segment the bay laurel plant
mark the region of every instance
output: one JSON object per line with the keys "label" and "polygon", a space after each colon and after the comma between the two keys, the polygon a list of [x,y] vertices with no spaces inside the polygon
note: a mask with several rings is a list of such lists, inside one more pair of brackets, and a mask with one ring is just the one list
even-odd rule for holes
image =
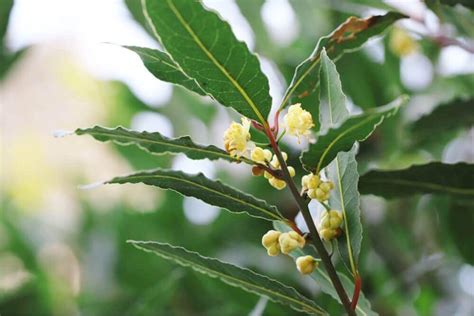
{"label": "bay laurel plant", "polygon": [[[125,46],[139,55],[147,69],[157,78],[183,87],[197,94],[210,97],[220,104],[236,111],[241,117],[240,121],[232,122],[222,136],[222,143],[214,145],[197,144],[190,137],[168,138],[158,133],[138,132],[119,127],[113,128],[95,127],[75,130],[77,135],[90,135],[100,141],[113,141],[122,145],[134,145],[153,154],[183,154],[192,159],[226,160],[230,163],[242,163],[248,165],[248,172],[257,177],[264,177],[274,190],[289,190],[310,232],[303,232],[293,219],[285,218],[280,210],[269,201],[264,201],[224,183],[207,178],[202,174],[188,174],[174,170],[156,169],[113,178],[105,183],[112,184],[139,183],[175,191],[185,196],[193,197],[235,213],[244,213],[257,219],[273,222],[274,228],[262,236],[261,242],[269,256],[289,256],[295,260],[294,272],[312,277],[322,290],[341,303],[348,315],[373,315],[370,304],[361,291],[363,276],[359,274],[358,261],[362,239],[359,202],[357,160],[357,143],[365,140],[388,117],[395,114],[406,98],[402,96],[389,104],[358,115],[351,115],[338,72],[334,62],[344,54],[359,48],[371,38],[380,35],[403,15],[393,12],[363,19],[351,17],[330,34],[320,38],[313,52],[296,69],[292,80],[277,108],[270,115],[272,103],[268,80],[262,71],[258,57],[249,50],[245,43],[237,40],[228,24],[198,1],[180,0],[143,0],[141,4],[149,27],[165,50]],[[270,277],[175,246],[156,241],[129,241],[136,247],[246,290],[309,314],[328,314],[315,301],[302,295],[294,289]],[[282,150],[281,141],[284,137],[309,144],[300,156],[301,166],[288,166],[288,154]],[[313,200],[325,209],[319,218],[313,218],[307,206]],[[335,248],[348,270],[336,271],[333,255]],[[252,138],[251,130],[262,135],[267,141],[257,144]],[[296,170],[306,170],[296,177]]]}

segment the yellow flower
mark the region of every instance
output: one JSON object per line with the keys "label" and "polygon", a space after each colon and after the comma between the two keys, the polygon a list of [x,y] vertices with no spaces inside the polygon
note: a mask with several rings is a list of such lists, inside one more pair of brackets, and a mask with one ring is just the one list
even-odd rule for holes
{"label": "yellow flower", "polygon": [[[274,155],[270,163],[271,166],[276,169],[280,169],[281,167],[280,163],[276,155]],[[288,156],[286,152],[281,152],[281,154],[284,160],[286,161],[288,158]]]}
{"label": "yellow flower", "polygon": [[280,252],[280,247],[278,239],[281,234],[279,231],[271,230],[270,229],[262,238],[262,244],[267,250],[268,255],[271,256],[277,256]]}
{"label": "yellow flower", "polygon": [[301,136],[306,137],[310,135],[310,130],[314,125],[311,113],[301,108],[301,104],[300,103],[289,106],[288,113],[284,116],[284,120],[287,131],[289,134],[298,137],[298,142]]}
{"label": "yellow flower", "polygon": [[232,122],[229,128],[225,131],[224,136],[224,145],[227,152],[232,156],[239,158],[244,155],[247,151],[247,143],[250,139],[250,120],[244,117],[241,118],[242,124]]}
{"label": "yellow flower", "polygon": [[400,28],[393,28],[392,32],[391,30],[389,45],[392,52],[397,55],[401,57],[406,56],[412,53],[418,49],[418,45],[416,41],[404,30]]}
{"label": "yellow flower", "polygon": [[312,256],[308,255],[306,256],[302,256],[297,258],[296,260],[296,264],[298,271],[304,275],[306,275],[310,274],[318,267],[319,263],[319,262],[315,260]]}
{"label": "yellow flower", "polygon": [[278,241],[279,239],[280,248],[282,253],[287,254],[297,248],[303,248],[305,244],[305,240],[303,236],[299,235],[296,231],[292,231],[287,233],[282,233],[279,237]]}
{"label": "yellow flower", "polygon": [[330,191],[334,188],[334,184],[330,181],[321,181],[320,176],[312,173],[309,174],[302,177],[302,187],[305,192],[306,190],[308,195],[311,199],[315,199],[321,202],[328,200],[330,195]]}
{"label": "yellow flower", "polygon": [[271,151],[267,149],[263,149],[259,147],[256,147],[252,150],[251,155],[251,159],[254,161],[258,163],[265,164],[268,162],[272,159],[272,155]]}
{"label": "yellow flower", "polygon": [[333,239],[337,236],[337,230],[326,228],[327,229],[323,229],[319,232],[322,239],[326,241],[329,241]]}
{"label": "yellow flower", "polygon": [[273,177],[269,179],[270,186],[271,185],[278,190],[281,190],[285,188],[286,186],[286,182],[283,180],[278,179],[272,176]]}

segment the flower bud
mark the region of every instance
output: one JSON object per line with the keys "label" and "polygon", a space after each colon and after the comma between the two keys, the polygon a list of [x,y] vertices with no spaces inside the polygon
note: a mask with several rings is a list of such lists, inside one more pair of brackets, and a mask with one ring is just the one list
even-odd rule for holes
{"label": "flower bud", "polygon": [[298,271],[304,275],[306,275],[310,274],[319,266],[319,262],[315,260],[312,256],[308,255],[306,256],[302,256],[297,258],[296,260],[296,264]]}
{"label": "flower bud", "polygon": [[275,188],[278,190],[281,190],[285,188],[286,186],[286,182],[283,180],[278,179],[274,177],[273,177],[269,179],[269,183]]}
{"label": "flower bud", "polygon": [[305,244],[305,240],[303,236],[300,235],[296,232],[292,231],[287,233],[282,233],[279,237],[278,241],[279,239],[280,248],[282,253],[287,254],[299,247],[299,248],[303,248]]}
{"label": "flower bud", "polygon": [[274,178],[272,174],[266,171],[264,171],[264,176],[266,179],[270,179]]}
{"label": "flower bud", "polygon": [[276,243],[278,243],[278,240],[281,234],[281,232],[275,230],[271,230],[262,236],[262,244],[265,248],[269,248],[270,247]]}
{"label": "flower bud", "polygon": [[275,244],[267,248],[267,254],[270,256],[277,256],[280,252],[280,247],[278,243]]}
{"label": "flower bud", "polygon": [[294,177],[296,173],[294,168],[290,166],[288,166],[288,170],[291,177]]}
{"label": "flower bud", "polygon": [[258,166],[253,166],[252,169],[252,174],[255,176],[260,176],[264,174],[265,170],[262,168]]}
{"label": "flower bud", "polygon": [[324,182],[320,184],[319,183],[319,188],[326,192],[330,192],[334,187],[334,186],[333,182],[329,181],[325,182]]}
{"label": "flower bud", "polygon": [[408,55],[414,52],[418,49],[418,45],[416,41],[404,30],[400,28],[393,28],[390,35],[389,46],[392,52],[398,56],[403,57]]}
{"label": "flower bud", "polygon": [[337,230],[329,228],[323,228],[319,233],[322,239],[326,241],[329,241],[335,238],[338,234]]}
{"label": "flower bud", "polygon": [[259,147],[255,147],[251,152],[251,159],[255,162],[265,164],[265,156],[264,151],[263,149]]}
{"label": "flower bud", "polygon": [[266,162],[270,162],[272,158],[272,152],[268,149],[264,149],[263,151],[264,157]]}

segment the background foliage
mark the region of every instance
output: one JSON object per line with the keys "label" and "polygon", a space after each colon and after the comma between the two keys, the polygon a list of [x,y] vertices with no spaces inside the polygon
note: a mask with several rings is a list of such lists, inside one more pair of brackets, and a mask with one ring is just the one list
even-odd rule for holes
{"label": "background foliage", "polygon": [[[108,149],[106,153],[92,147],[90,139],[67,139],[72,145],[51,157],[41,145],[50,135],[14,131],[6,121],[2,126],[2,207],[0,229],[0,315],[74,315],[245,315],[262,305],[258,297],[137,250],[125,241],[129,239],[165,241],[260,272],[265,272],[309,297],[317,297],[318,304],[335,315],[341,312],[339,305],[307,279],[296,275],[293,263],[285,258],[269,258],[259,244],[260,238],[273,225],[244,216],[217,211],[170,191],[147,190],[130,184],[107,197],[110,186],[88,191],[78,191],[75,185],[107,179],[117,174],[158,167],[198,169],[277,205],[289,218],[296,215],[288,196],[272,190],[264,180],[242,175],[248,167],[222,164],[216,169],[174,156],[151,156],[136,148],[112,143],[97,145]],[[468,237],[474,223],[472,195],[440,190],[396,187],[388,191],[377,190],[376,181],[387,178],[386,169],[417,169],[408,175],[403,171],[390,175],[390,179],[413,180],[413,173],[418,181],[472,185],[472,171],[459,164],[443,169],[436,167],[437,161],[448,163],[464,162],[473,163],[474,77],[472,69],[454,75],[442,71],[443,54],[454,47],[473,59],[472,46],[473,14],[467,7],[453,5],[453,1],[426,1],[428,18],[445,23],[439,30],[402,23],[399,27],[410,30],[417,43],[416,52],[403,57],[391,44],[393,32],[370,43],[365,49],[342,56],[336,63],[344,91],[355,110],[384,111],[374,108],[390,102],[401,94],[408,94],[412,100],[391,116],[361,145],[357,156],[361,192],[377,193],[361,197],[364,232],[359,269],[364,278],[363,291],[380,315],[445,315],[449,313],[469,316],[473,311],[473,239]],[[47,116],[40,122],[54,129],[74,129],[78,123],[86,127],[98,122],[104,126],[130,126],[143,113],[158,114],[172,122],[173,135],[191,135],[203,143],[222,145],[220,135],[234,113],[223,109],[207,99],[174,85],[169,101],[159,107],[135,94],[129,83],[93,79],[75,64],[56,58],[51,64],[62,66],[59,77],[68,96],[78,99],[77,108],[91,114],[89,118],[73,122]],[[280,86],[290,85],[294,68],[310,55],[320,37],[327,35],[351,15],[363,16],[393,7],[378,1],[286,1],[299,27],[295,36],[285,42],[275,36],[260,16],[268,4],[263,1],[239,0],[235,4],[253,30],[256,53],[273,63],[279,74]],[[47,107],[13,110],[20,97],[8,98],[9,93],[20,94],[11,83],[22,71],[35,78],[36,64],[26,64],[36,47],[13,51],[8,48],[5,31],[12,2],[4,0],[0,6],[0,68],[2,105],[11,113],[10,122],[28,111],[37,115]],[[285,315],[298,313],[278,304],[267,303],[263,315]],[[125,1],[132,15],[147,31],[138,1]],[[415,72],[407,73],[407,63],[420,72],[432,74],[423,84],[409,79]],[[287,143],[290,165],[297,165],[297,146]],[[189,209],[209,214],[209,220],[190,217]],[[394,8],[416,20],[418,16],[408,8]],[[98,109],[81,107],[83,103],[93,98]],[[72,158],[91,162],[87,168],[73,163]],[[68,111],[59,105],[48,113]],[[63,146],[64,140],[55,140],[55,146]],[[60,163],[51,164],[60,155]],[[415,165],[425,165],[423,171]]]}

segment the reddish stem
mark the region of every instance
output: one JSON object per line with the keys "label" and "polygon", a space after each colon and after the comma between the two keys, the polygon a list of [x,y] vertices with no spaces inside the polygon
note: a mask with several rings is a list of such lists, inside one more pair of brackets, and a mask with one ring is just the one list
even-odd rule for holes
{"label": "reddish stem", "polygon": [[263,125],[253,120],[251,122],[253,127],[260,131],[264,131],[264,129]]}
{"label": "reddish stem", "polygon": [[351,303],[351,307],[355,312],[359,298],[361,290],[362,282],[362,280],[359,274],[357,274],[354,279],[355,284],[354,291]]}
{"label": "reddish stem", "polygon": [[274,127],[273,125],[272,130],[275,136],[278,135],[279,129],[279,118],[280,110],[279,110],[275,113],[274,120]]}
{"label": "reddish stem", "polygon": [[288,220],[288,223],[292,229],[300,235],[303,236],[304,234],[298,227],[294,221],[290,220]]}

